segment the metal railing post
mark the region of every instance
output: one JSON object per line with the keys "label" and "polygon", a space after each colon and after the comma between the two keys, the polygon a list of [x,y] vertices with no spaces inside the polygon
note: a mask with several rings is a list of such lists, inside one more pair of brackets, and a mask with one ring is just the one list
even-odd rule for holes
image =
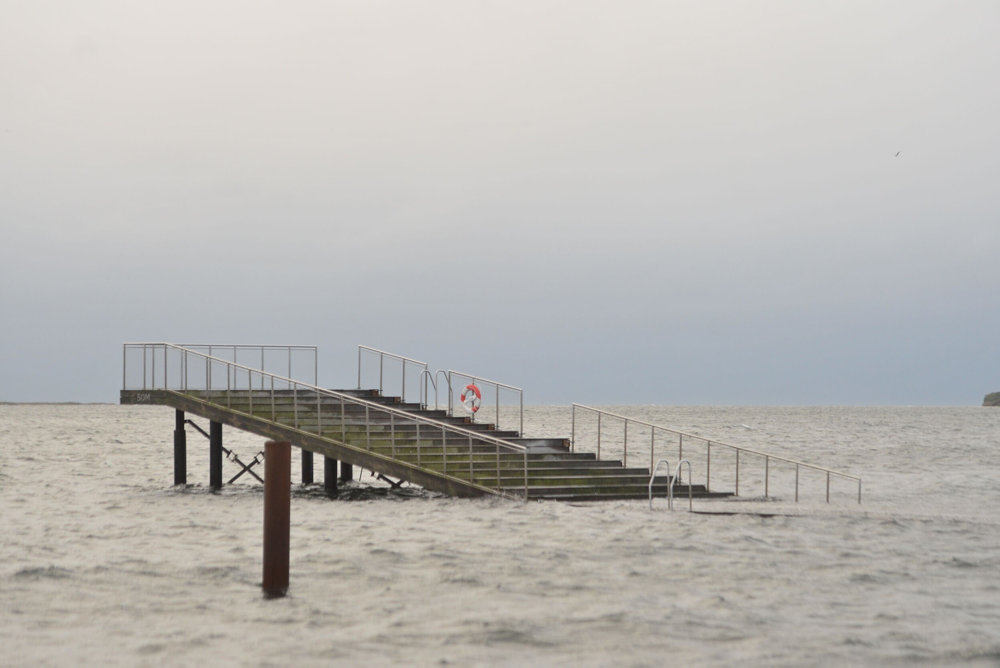
{"label": "metal railing post", "polygon": [[524,410],[523,391],[519,391],[520,403],[520,419],[519,436],[524,437]]}
{"label": "metal railing post", "polygon": [[602,414],[598,412],[597,431],[597,459],[600,459],[601,441],[601,422]]}
{"label": "metal railing post", "polygon": [[651,427],[651,432],[650,455],[650,469],[652,469],[654,465],[655,457],[655,427]]}
{"label": "metal railing post", "polygon": [[371,444],[370,421],[370,413],[368,404],[366,402],[365,407],[365,411],[366,445],[366,449],[371,451]]}
{"label": "metal railing post", "polygon": [[707,441],[706,469],[706,492],[710,492],[710,482],[711,460],[711,441]]}
{"label": "metal railing post", "polygon": [[448,461],[447,452],[447,441],[446,428],[442,425],[441,429],[442,447],[442,465],[443,473],[447,476],[447,465]]}
{"label": "metal railing post", "polygon": [[628,419],[624,423],[623,432],[623,436],[624,440],[623,445],[623,468],[627,468],[627,458],[628,436]]}
{"label": "metal railing post", "polygon": [[572,404],[571,409],[571,431],[570,448],[570,452],[575,452],[575,436],[576,408],[577,408],[576,404]]}

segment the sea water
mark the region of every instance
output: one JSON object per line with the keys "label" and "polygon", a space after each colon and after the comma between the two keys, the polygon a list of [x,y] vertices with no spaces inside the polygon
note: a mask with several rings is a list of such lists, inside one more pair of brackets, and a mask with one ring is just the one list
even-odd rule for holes
{"label": "sea water", "polygon": [[[671,512],[663,500],[570,503],[448,498],[404,486],[396,491],[355,468],[367,492],[354,485],[332,501],[317,486],[293,485],[289,596],[270,600],[261,595],[262,486],[247,475],[216,493],[208,490],[208,442],[189,430],[188,487],[172,487],[174,411],[160,406],[0,406],[0,664],[5,666],[86,665],[463,665],[648,666],[679,662],[694,665],[999,665],[1000,657],[1000,408],[608,407],[616,413],[864,477],[861,505],[852,484],[838,484],[826,504],[825,481],[803,477],[798,504],[787,472],[775,466],[768,499],[762,496],[760,464],[745,459],[740,499],[715,501],[677,500]],[[526,434],[569,436],[569,408],[536,406],[525,410]],[[263,447],[263,438],[225,428],[225,445],[247,462]],[[732,489],[720,457],[713,469],[713,489]],[[630,444],[630,466],[649,456]],[[611,437],[605,435],[604,455],[619,455]],[[241,469],[227,460],[226,480]]]}

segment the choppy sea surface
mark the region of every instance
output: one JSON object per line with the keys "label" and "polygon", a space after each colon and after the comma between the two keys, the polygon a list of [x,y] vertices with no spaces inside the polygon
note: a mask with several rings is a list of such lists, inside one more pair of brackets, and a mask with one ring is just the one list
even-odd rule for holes
{"label": "choppy sea surface", "polygon": [[[340,500],[327,500],[320,486],[293,486],[289,596],[268,600],[261,595],[262,486],[246,476],[215,494],[208,489],[208,443],[189,431],[188,487],[172,487],[173,411],[160,406],[0,406],[0,664],[7,666],[84,665],[465,665],[648,666],[675,663],[695,665],[1000,665],[1000,408],[943,408],[611,407],[614,412],[863,476],[863,503],[850,484],[835,486],[828,505],[823,480],[804,476],[797,504],[788,471],[774,470],[769,500],[761,495],[759,465],[745,460],[740,500],[696,501],[689,514],[686,500],[667,511],[665,500],[571,503],[451,499],[413,489],[392,490],[356,469],[368,491],[348,487]],[[527,407],[526,434],[569,436],[569,408]],[[263,447],[263,438],[226,429],[224,443],[246,461]],[[731,489],[721,459],[712,465],[713,489]],[[226,480],[240,470],[226,461]],[[609,436],[603,454],[616,454]]]}

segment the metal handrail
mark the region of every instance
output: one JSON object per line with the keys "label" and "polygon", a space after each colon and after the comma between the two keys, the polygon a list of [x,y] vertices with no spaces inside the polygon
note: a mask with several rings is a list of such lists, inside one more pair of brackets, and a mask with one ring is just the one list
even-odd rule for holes
{"label": "metal handrail", "polygon": [[628,445],[628,424],[650,428],[650,461],[653,468],[656,431],[674,435],[678,440],[678,457],[682,458],[685,439],[703,442],[706,446],[706,490],[710,489],[711,459],[712,446],[721,446],[735,452],[736,458],[735,494],[739,496],[739,469],[741,453],[763,457],[765,466],[764,481],[764,495],[766,499],[769,495],[770,464],[772,460],[795,466],[795,502],[799,501],[799,468],[806,468],[824,473],[826,477],[826,503],[830,501],[830,478],[835,477],[856,481],[857,485],[857,498],[860,505],[862,496],[862,481],[861,477],[832,469],[748,448],[737,446],[618,414],[588,406],[574,403],[572,407],[571,450],[575,452],[576,432],[576,409],[597,414],[598,418],[597,452],[599,457],[601,442],[601,418],[604,416],[624,421],[624,456],[627,457]]}
{"label": "metal handrail", "polygon": [[365,351],[379,355],[379,391],[381,395],[384,392],[383,383],[384,359],[387,357],[401,361],[401,390],[400,395],[401,401],[405,402],[406,390],[406,372],[407,364],[413,364],[419,366],[425,371],[428,369],[428,363],[386,351],[362,345],[358,345],[358,382],[357,389],[362,389],[362,352]]}
{"label": "metal handrail", "polygon": [[[200,348],[208,350],[208,355],[214,357],[216,352],[232,351],[234,363],[239,350],[259,350],[262,370],[266,370],[266,359],[265,355],[266,351],[283,350],[287,351],[287,374],[290,378],[292,371],[292,352],[303,351],[312,352],[313,384],[318,384],[318,347],[314,345],[256,344],[208,344],[194,343],[190,344],[165,344],[191,350],[195,350]],[[127,361],[124,357],[130,348],[140,348],[147,349],[151,346],[163,346],[166,342],[128,342],[123,345],[123,389],[127,389],[128,382],[126,372]],[[147,381],[146,359],[144,355],[143,390]],[[182,376],[186,376],[188,370],[186,366],[181,370]],[[155,362],[155,347],[152,354]]]}
{"label": "metal handrail", "polygon": [[523,389],[515,386],[484,378],[483,377],[453,370],[448,370],[446,374],[448,378],[449,393],[448,397],[449,413],[452,413],[452,408],[454,404],[453,397],[451,377],[454,376],[470,380],[472,384],[481,384],[493,386],[495,389],[496,409],[496,426],[500,429],[500,392],[501,388],[517,393],[519,400],[519,425],[518,432],[522,437],[524,433],[524,410]]}
{"label": "metal handrail", "polygon": [[[261,388],[265,386],[264,377],[270,379],[270,390],[262,389],[271,405],[271,419],[276,420],[275,397],[276,385],[285,387],[293,392],[294,428],[299,429],[299,409],[306,406],[306,402],[299,402],[299,392],[315,393],[316,434],[322,435],[322,397],[329,397],[339,401],[342,415],[346,404],[363,406],[366,413],[366,449],[371,450],[370,412],[389,414],[391,427],[390,446],[395,451],[396,418],[418,425],[423,425],[440,431],[443,436],[448,433],[464,436],[468,440],[471,452],[473,440],[494,445],[496,454],[496,467],[499,472],[501,450],[522,455],[523,467],[524,499],[528,499],[528,448],[520,444],[507,442],[480,432],[475,432],[361,398],[327,389],[240,364],[168,343],[125,343],[124,358],[127,367],[129,348],[141,347],[143,351],[143,390],[156,389],[173,390],[168,381],[169,351],[177,351],[181,357],[179,361],[181,369],[187,369],[189,356],[203,359],[209,369],[213,364],[226,366],[226,406],[231,408],[232,401],[231,392],[239,389],[241,376],[245,376],[251,414],[254,406],[254,375],[261,375]],[[176,387],[180,391],[192,391],[187,373],[183,371]],[[156,382],[156,353],[162,349],[162,381]],[[448,475],[448,448],[442,447],[443,474]],[[205,391],[219,391],[211,383],[211,376],[206,370]],[[469,461],[470,482],[475,484],[471,455]],[[493,494],[506,495],[504,491],[483,486]],[[346,440],[346,422],[341,418],[342,434]],[[147,358],[151,359],[153,369],[147,369]],[[127,368],[122,377],[127,379]],[[123,383],[123,389],[128,389],[127,383]],[[500,488],[499,476],[496,485]],[[444,447],[446,439],[441,438]]]}

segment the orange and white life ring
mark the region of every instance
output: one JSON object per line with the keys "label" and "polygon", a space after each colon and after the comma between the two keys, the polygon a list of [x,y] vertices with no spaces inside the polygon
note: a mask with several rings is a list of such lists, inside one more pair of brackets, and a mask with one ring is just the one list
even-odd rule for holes
{"label": "orange and white life ring", "polygon": [[465,389],[460,396],[460,400],[465,409],[472,413],[476,413],[480,409],[482,401],[482,397],[480,389],[474,384],[470,384],[465,387]]}

